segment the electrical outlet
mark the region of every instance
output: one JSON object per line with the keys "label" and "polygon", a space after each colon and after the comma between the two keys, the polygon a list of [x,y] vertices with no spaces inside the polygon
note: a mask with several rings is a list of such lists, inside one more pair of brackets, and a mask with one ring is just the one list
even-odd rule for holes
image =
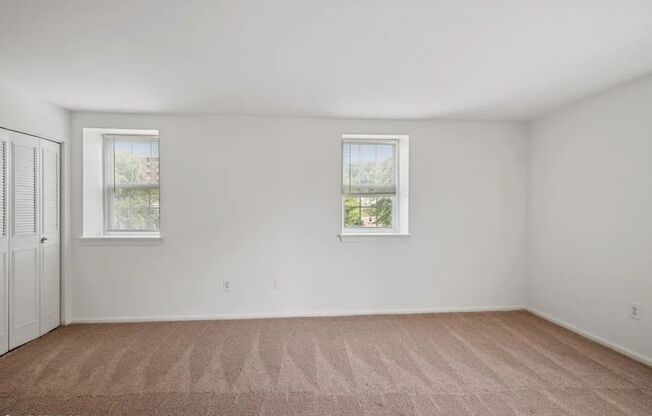
{"label": "electrical outlet", "polygon": [[280,277],[275,277],[274,280],[274,286],[275,290],[281,290],[282,288],[282,281]]}
{"label": "electrical outlet", "polygon": [[640,304],[636,302],[629,302],[630,310],[630,317],[631,319],[640,320]]}
{"label": "electrical outlet", "polygon": [[226,279],[224,280],[223,281],[223,290],[226,291],[231,291],[231,284],[230,280]]}

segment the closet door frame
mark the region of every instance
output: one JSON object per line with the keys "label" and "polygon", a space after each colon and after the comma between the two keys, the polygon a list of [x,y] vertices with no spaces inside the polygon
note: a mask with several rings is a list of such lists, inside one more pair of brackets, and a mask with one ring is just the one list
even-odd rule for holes
{"label": "closet door frame", "polygon": [[9,349],[9,253],[9,245],[8,214],[9,199],[8,195],[9,191],[9,184],[8,177],[10,172],[8,165],[10,146],[10,136],[8,130],[0,129],[0,146],[2,147],[0,157],[0,169],[2,174],[0,186],[0,203],[3,209],[0,214],[3,226],[0,229],[0,354],[6,353]]}

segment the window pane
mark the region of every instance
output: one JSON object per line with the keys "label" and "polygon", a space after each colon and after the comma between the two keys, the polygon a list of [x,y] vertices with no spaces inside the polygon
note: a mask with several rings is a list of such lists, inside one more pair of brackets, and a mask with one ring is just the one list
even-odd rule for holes
{"label": "window pane", "polygon": [[160,189],[156,188],[150,191],[150,203],[152,208],[159,208],[160,206],[159,194],[159,190]]}
{"label": "window pane", "polygon": [[154,231],[159,229],[159,216],[158,189],[120,188],[114,192],[113,197],[111,215],[111,230],[132,231]]}
{"label": "window pane", "polygon": [[109,218],[108,230],[113,231],[159,231],[159,225],[159,142],[150,138],[118,137],[114,136],[109,147],[113,170],[109,174],[113,176],[113,185],[110,193],[109,206]]}
{"label": "window pane", "polygon": [[361,212],[362,226],[365,227],[375,227],[375,209],[371,208],[362,208]]}
{"label": "window pane", "polygon": [[393,206],[391,198],[378,198],[376,204],[376,225],[379,227],[391,228],[393,215],[392,214]]}
{"label": "window pane", "polygon": [[343,193],[348,194],[392,194],[396,192],[396,143],[369,143],[343,142]]}
{"label": "window pane", "polygon": [[372,207],[375,205],[376,199],[377,198],[368,198],[362,197],[364,198],[359,198],[360,204],[363,207]]}
{"label": "window pane", "polygon": [[344,201],[344,219],[345,227],[350,228],[392,228],[393,210],[393,198],[383,197],[381,198],[346,198]]}
{"label": "window pane", "polygon": [[145,141],[123,140],[116,139],[114,142],[114,183],[117,185],[140,184],[159,184],[159,166],[158,141]]}
{"label": "window pane", "polygon": [[358,227],[362,226],[361,214],[360,209],[360,198],[351,199],[345,199],[344,204],[344,217],[345,227]]}

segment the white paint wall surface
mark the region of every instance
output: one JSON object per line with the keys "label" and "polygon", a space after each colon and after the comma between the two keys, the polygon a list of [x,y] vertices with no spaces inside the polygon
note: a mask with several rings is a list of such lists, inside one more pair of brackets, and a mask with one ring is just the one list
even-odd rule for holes
{"label": "white paint wall surface", "polygon": [[[228,316],[314,314],[518,306],[524,304],[525,245],[527,186],[527,143],[523,124],[471,122],[404,122],[256,117],[147,116],[80,113],[73,115],[72,153],[73,167],[73,320],[165,319]],[[83,127],[160,129],[161,157],[162,243],[148,246],[92,246],[77,239],[82,233],[81,205],[82,133]],[[410,237],[340,243],[336,236],[340,230],[341,135],[345,133],[409,134],[411,155],[410,200]],[[232,292],[223,292],[221,281],[227,277],[232,283]],[[282,289],[275,290],[274,277],[282,280]]]}
{"label": "white paint wall surface", "polygon": [[66,141],[69,135],[70,125],[70,113],[55,105],[26,93],[13,87],[0,85],[0,127],[7,128],[59,141]]}
{"label": "white paint wall surface", "polygon": [[[530,150],[531,169],[530,208],[528,305],[536,310],[587,332],[652,362],[652,76],[566,107],[532,123]],[[642,318],[639,322],[629,318],[629,301],[640,301]]]}

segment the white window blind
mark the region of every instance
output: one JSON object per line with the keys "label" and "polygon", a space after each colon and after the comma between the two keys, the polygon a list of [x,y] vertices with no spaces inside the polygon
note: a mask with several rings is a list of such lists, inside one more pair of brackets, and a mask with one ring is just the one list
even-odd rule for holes
{"label": "white window blind", "polygon": [[343,141],[343,194],[352,196],[357,195],[365,196],[370,195],[384,195],[393,196],[396,192],[396,141],[378,142]]}

